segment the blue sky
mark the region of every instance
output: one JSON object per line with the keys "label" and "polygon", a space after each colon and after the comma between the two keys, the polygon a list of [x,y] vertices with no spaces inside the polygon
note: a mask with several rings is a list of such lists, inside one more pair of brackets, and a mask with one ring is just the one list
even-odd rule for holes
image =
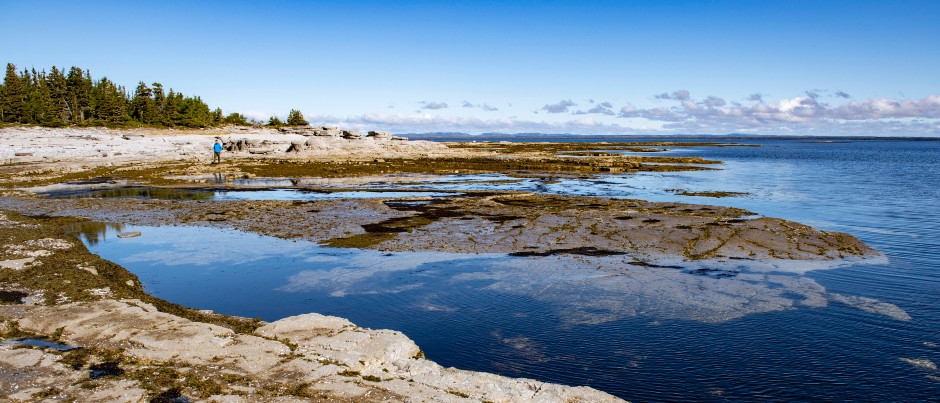
{"label": "blue sky", "polygon": [[366,1],[272,1],[265,2],[3,1],[0,28],[0,62],[12,62],[20,69],[78,66],[132,89],[140,81],[159,82],[187,95],[200,95],[210,106],[263,119],[299,108],[312,123],[400,133],[441,131],[514,133],[527,132],[595,134],[745,133],[772,134],[940,136],[940,1],[552,1],[460,1],[384,2]]}

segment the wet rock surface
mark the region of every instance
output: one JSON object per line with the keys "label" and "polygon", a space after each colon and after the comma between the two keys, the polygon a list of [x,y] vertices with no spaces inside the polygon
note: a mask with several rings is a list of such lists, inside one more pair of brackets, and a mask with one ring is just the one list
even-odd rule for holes
{"label": "wet rock surface", "polygon": [[654,263],[664,257],[680,256],[688,260],[710,259],[830,261],[853,257],[878,257],[878,253],[849,234],[822,231],[798,223],[767,217],[754,217],[751,212],[734,208],[625,200],[521,194],[471,194],[447,198],[326,200],[306,201],[169,201],[165,200],[0,198],[0,207],[41,214],[82,216],[99,221],[146,225],[185,224],[231,228],[284,238],[309,240],[331,246],[365,248],[393,251],[435,251],[459,253],[511,253],[530,256],[561,254],[628,254],[640,262]]}

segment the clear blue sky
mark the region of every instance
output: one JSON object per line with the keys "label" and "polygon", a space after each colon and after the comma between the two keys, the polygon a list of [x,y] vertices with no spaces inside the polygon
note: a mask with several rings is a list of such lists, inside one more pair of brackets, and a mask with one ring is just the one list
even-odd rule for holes
{"label": "clear blue sky", "polygon": [[480,132],[621,133],[731,133],[940,136],[940,1],[565,1],[543,2],[464,1],[380,2],[346,1],[145,1],[0,1],[0,62],[12,62],[20,69],[77,66],[133,89],[139,81],[158,82],[185,94],[201,96],[210,106],[263,119],[299,108],[312,123],[400,133],[440,131]]}

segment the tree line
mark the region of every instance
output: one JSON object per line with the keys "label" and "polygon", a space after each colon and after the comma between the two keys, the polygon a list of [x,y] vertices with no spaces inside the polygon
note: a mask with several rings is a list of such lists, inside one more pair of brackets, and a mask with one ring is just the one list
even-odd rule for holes
{"label": "tree line", "polygon": [[[49,72],[34,69],[18,72],[15,65],[8,62],[3,82],[0,86],[0,122],[39,125],[53,127],[72,126],[131,126],[144,125],[162,127],[208,127],[228,124],[247,125],[257,123],[238,113],[234,113],[224,116],[220,108],[211,109],[199,96],[186,96],[171,89],[166,93],[163,85],[157,82],[148,85],[141,80],[132,94],[106,77],[94,81],[89,71],[73,66],[68,72],[53,66]],[[289,125],[307,124],[299,110],[291,110],[288,120]],[[267,125],[281,126],[286,124],[273,116]]]}

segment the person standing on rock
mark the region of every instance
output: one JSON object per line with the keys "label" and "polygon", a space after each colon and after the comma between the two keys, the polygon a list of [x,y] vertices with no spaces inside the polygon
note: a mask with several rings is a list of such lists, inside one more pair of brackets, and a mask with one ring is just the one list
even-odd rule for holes
{"label": "person standing on rock", "polygon": [[213,159],[213,163],[220,163],[221,161],[220,155],[222,151],[223,148],[220,139],[216,139],[213,147],[214,155]]}

